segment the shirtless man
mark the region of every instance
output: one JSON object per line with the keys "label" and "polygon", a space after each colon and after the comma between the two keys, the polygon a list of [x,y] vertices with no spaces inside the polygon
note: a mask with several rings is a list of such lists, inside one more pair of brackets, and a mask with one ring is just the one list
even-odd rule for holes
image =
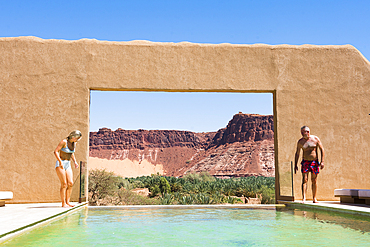
{"label": "shirtless man", "polygon": [[[324,149],[320,140],[317,136],[310,135],[310,130],[307,126],[303,126],[301,129],[302,138],[298,141],[295,156],[295,165],[294,169],[295,173],[298,171],[298,162],[300,154],[301,148],[303,151],[303,158],[301,163],[302,181],[302,189],[303,203],[306,199],[308,175],[311,171],[312,191],[313,199],[313,203],[317,203],[316,195],[317,189],[317,177],[319,173],[319,167],[324,168]],[[318,160],[318,147],[321,152],[321,164]]]}

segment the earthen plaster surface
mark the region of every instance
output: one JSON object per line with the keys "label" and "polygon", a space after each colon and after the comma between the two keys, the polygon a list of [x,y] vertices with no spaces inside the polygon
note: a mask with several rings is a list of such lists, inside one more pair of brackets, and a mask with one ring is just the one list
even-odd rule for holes
{"label": "earthen plaster surface", "polygon": [[[78,145],[76,155],[78,161],[88,162],[89,107],[90,90],[190,91],[235,92],[269,92],[274,94],[275,146],[276,164],[293,161],[296,143],[300,136],[300,127],[308,124],[313,134],[319,136],[326,150],[326,167],[319,176],[318,200],[335,200],[333,190],[339,188],[370,188],[368,162],[370,158],[370,96],[370,63],[351,45],[337,46],[250,45],[174,43],[155,43],[146,41],[112,42],[82,39],[77,41],[45,40],[33,37],[0,38],[0,170],[0,190],[15,192],[13,202],[59,202],[59,182],[54,169],[55,159],[53,152],[58,142],[75,129],[81,130],[84,136]],[[294,176],[294,192],[296,199],[300,198],[300,173]],[[78,197],[77,183],[73,196],[75,201]],[[78,171],[74,169],[75,178],[78,183]]]}

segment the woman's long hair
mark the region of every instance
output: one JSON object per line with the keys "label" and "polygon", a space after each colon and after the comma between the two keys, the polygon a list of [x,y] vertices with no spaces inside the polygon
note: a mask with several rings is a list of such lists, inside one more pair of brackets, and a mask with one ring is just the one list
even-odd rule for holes
{"label": "woman's long hair", "polygon": [[83,135],[82,134],[79,130],[75,130],[73,131],[68,135],[67,140],[68,140],[75,137],[79,138]]}

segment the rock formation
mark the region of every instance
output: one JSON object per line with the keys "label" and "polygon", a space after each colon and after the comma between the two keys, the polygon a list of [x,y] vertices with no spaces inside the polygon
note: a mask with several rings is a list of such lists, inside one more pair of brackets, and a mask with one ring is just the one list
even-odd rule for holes
{"label": "rock formation", "polygon": [[113,131],[104,127],[97,132],[90,132],[90,157],[94,157],[109,160],[127,160],[138,161],[138,166],[144,160],[155,166],[162,165],[166,175],[173,176],[182,176],[188,172],[196,172],[207,171],[212,175],[219,177],[261,176],[274,176],[274,139],[273,116],[239,113],[234,115],[226,127],[215,132],[197,133],[188,131],[166,130],[129,130],[119,129]]}

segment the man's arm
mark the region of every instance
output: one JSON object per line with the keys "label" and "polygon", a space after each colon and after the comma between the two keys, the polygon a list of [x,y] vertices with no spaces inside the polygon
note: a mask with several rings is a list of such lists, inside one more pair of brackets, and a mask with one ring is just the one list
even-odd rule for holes
{"label": "man's arm", "polygon": [[324,167],[324,162],[325,152],[322,144],[319,138],[317,137],[318,142],[317,144],[320,150],[321,156],[321,164],[320,162],[321,166],[321,169],[325,168]]}
{"label": "man's arm", "polygon": [[296,150],[295,155],[295,162],[294,171],[295,175],[298,170],[298,162],[300,154],[301,146],[299,141],[298,141]]}

